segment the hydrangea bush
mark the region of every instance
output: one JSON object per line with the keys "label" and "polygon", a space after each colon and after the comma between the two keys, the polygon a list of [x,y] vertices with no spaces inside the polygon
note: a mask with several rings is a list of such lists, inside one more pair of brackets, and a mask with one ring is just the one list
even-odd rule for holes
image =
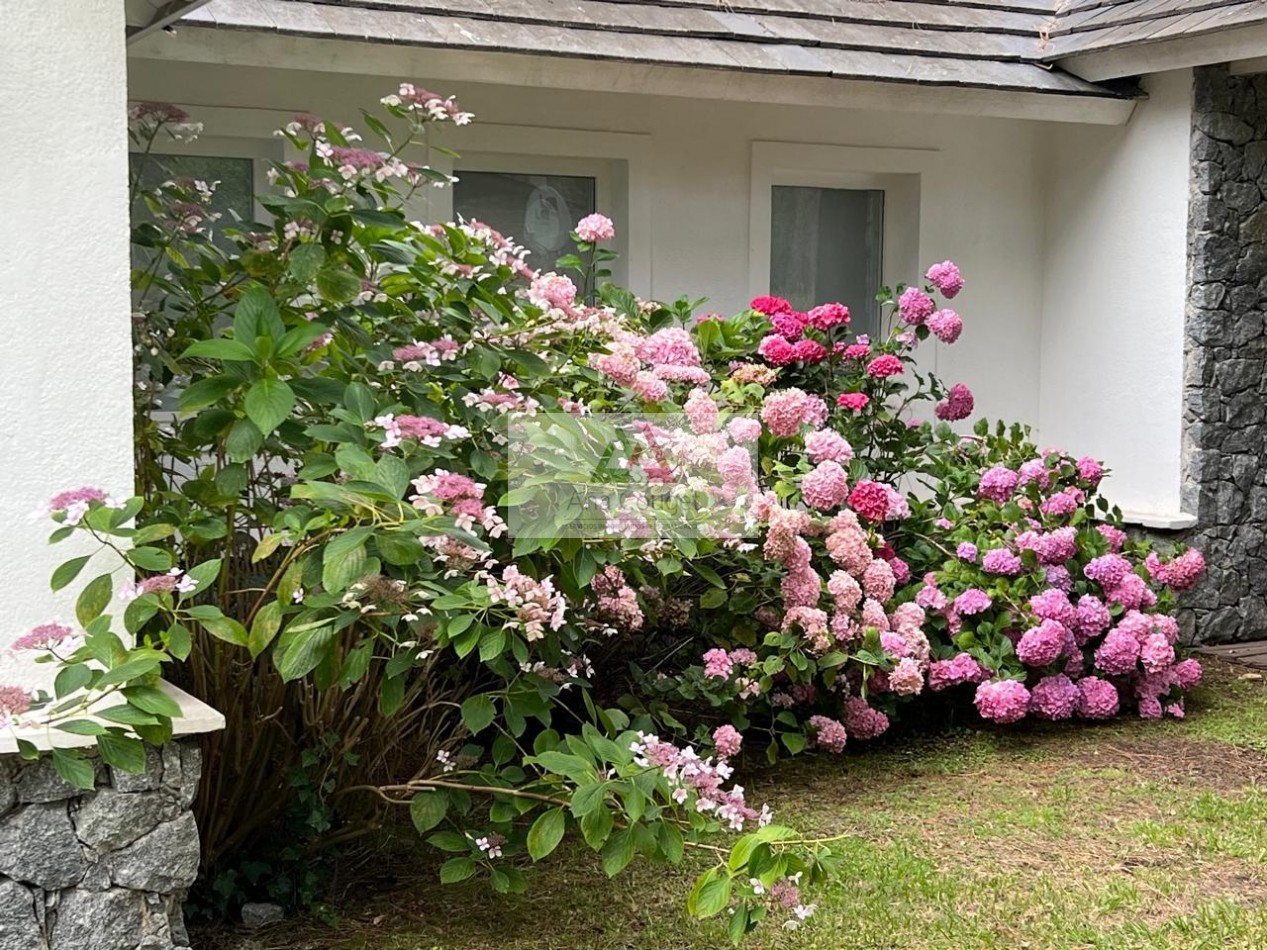
{"label": "hydrangea bush", "polygon": [[[526,863],[545,858],[574,830],[615,875],[638,854],[675,863],[691,848],[717,857],[689,894],[688,909],[704,917],[727,911],[734,940],[770,916],[796,927],[814,908],[803,891],[832,870],[831,841],[802,838],[734,782],[733,767],[754,746],[768,758],[874,738],[925,692],[957,691],[988,721],[1176,715],[1200,668],[1175,656],[1174,598],[1202,573],[1197,551],[1165,560],[1122,533],[1119,516],[1097,495],[1102,466],[1030,446],[1022,430],[952,429],[974,411],[971,391],[921,371],[919,347],[958,340],[964,321],[948,306],[965,284],[954,263],[935,264],[918,285],[883,291],[884,331],[873,339],[851,333],[848,308],[829,302],[803,313],[770,296],[731,318],[643,300],[605,281],[614,226],[600,214],[576,224],[577,252],[543,273],[511,239],[476,221],[422,226],[401,210],[414,189],[446,185],[449,177],[400,157],[439,126],[470,121],[453,100],[404,84],[365,125],[386,147],[366,149],[352,129],[300,115],[282,132],[307,160],[273,166],[268,226],[216,221],[207,209],[215,184],[175,180],[137,196],[149,209],[134,238],[147,251],[136,274],[138,496],[118,505],[96,488],[62,493],[49,504],[57,541],[84,531],[137,577],[116,590],[108,572],[83,588],[74,625],[44,624],[15,643],[59,664],[55,697],[0,690],[0,716],[95,736],[103,759],[125,768],[141,766],[142,741],[163,742],[177,711],[156,683],[161,670],[230,714],[229,736],[210,739],[209,787],[199,805],[214,857],[246,846],[303,789],[330,841],[353,834],[354,801],[400,804],[444,860],[442,881],[484,876],[499,892],[524,889]],[[573,510],[523,533],[509,530],[521,496],[509,482],[511,441],[530,422],[579,452],[571,420],[588,420],[630,452],[611,470],[627,483],[633,472],[708,515],[689,531],[665,532],[647,505],[607,511],[606,530],[590,537],[564,530]],[[162,134],[191,134],[179,110],[147,104],[135,112],[137,145],[147,154]],[[69,751],[54,760],[68,780],[91,782],[91,766]],[[79,556],[57,571],[54,587],[70,585],[90,560]],[[644,420],[625,433],[601,428],[609,413]],[[685,420],[664,445],[669,417]],[[255,806],[261,783],[275,801]]]}

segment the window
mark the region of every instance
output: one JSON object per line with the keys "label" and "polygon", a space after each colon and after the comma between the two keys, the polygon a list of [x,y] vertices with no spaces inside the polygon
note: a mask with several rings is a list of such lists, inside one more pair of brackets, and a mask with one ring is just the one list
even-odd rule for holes
{"label": "window", "polygon": [[[146,157],[133,152],[129,157],[132,175],[141,167],[140,188],[144,191],[152,191],[166,181],[185,178],[218,183],[210,204],[210,210],[222,216],[211,226],[215,233],[226,227],[240,227],[255,220],[256,163],[253,158],[188,155],[151,154]],[[142,219],[149,214],[143,202],[138,201],[132,212]]]}
{"label": "window", "polygon": [[825,302],[845,303],[853,316],[852,327],[856,333],[875,334],[879,328],[879,307],[875,298],[883,282],[884,214],[884,190],[855,189],[776,185],[771,188],[770,293],[786,298],[800,311]]}
{"label": "window", "polygon": [[461,170],[456,173],[459,179],[453,188],[453,212],[465,219],[475,219],[512,238],[530,251],[529,261],[532,266],[550,270],[558,258],[571,250],[570,233],[577,220],[596,211],[596,178],[587,176]]}

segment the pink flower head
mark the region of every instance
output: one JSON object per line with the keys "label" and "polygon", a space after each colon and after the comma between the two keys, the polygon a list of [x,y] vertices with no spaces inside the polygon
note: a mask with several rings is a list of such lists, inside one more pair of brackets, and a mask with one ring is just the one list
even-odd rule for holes
{"label": "pink flower head", "polygon": [[831,460],[825,460],[804,476],[801,481],[802,498],[810,507],[825,511],[838,507],[849,494],[846,471],[836,462]]}
{"label": "pink flower head", "polygon": [[1095,664],[1102,671],[1111,675],[1123,675],[1134,671],[1140,655],[1141,646],[1138,638],[1129,631],[1119,626],[1111,629],[1095,652]]}
{"label": "pink flower head", "polygon": [[770,296],[763,296],[753,299],[750,303],[750,309],[768,316],[772,316],[776,314],[794,312],[791,305],[785,298]]}
{"label": "pink flower head", "polygon": [[1021,573],[1023,566],[1021,558],[1007,548],[998,548],[987,552],[982,561],[982,568],[986,573],[1008,576],[1015,576]]}
{"label": "pink flower head", "polygon": [[967,418],[973,411],[975,407],[975,399],[969,388],[965,384],[960,383],[952,386],[947,394],[947,398],[936,405],[934,411],[937,418],[946,421],[957,421]]}
{"label": "pink flower head", "polygon": [[864,360],[870,355],[871,349],[869,343],[855,343],[847,346],[841,351],[844,359],[857,360]]}
{"label": "pink flower head", "polygon": [[582,241],[593,243],[612,240],[615,236],[615,228],[611,219],[600,213],[593,213],[582,218],[576,225],[576,232]]}
{"label": "pink flower head", "polygon": [[1108,609],[1099,598],[1089,594],[1079,597],[1077,609],[1077,620],[1074,626],[1074,630],[1080,645],[1101,634],[1108,630],[1112,623],[1111,615]]}
{"label": "pink flower head", "polygon": [[13,719],[29,710],[31,703],[31,695],[21,687],[13,685],[0,685],[0,729],[10,724]]}
{"label": "pink flower head", "polygon": [[934,661],[930,666],[928,677],[929,687],[934,691],[940,691],[964,683],[978,684],[989,678],[990,672],[968,653],[961,653],[948,660]]}
{"label": "pink flower head", "polygon": [[850,507],[862,517],[874,523],[884,522],[888,515],[890,502],[888,493],[883,485],[869,480],[860,480],[849,495],[848,499]]}
{"label": "pink flower head", "polygon": [[922,691],[924,684],[924,676],[918,660],[908,657],[900,660],[892,671],[888,673],[889,688],[898,695],[910,696],[917,695]]}
{"label": "pink flower head", "polygon": [[1201,664],[1195,659],[1186,659],[1175,665],[1173,672],[1175,682],[1181,689],[1188,690],[1199,684],[1202,674]]}
{"label": "pink flower head", "polygon": [[941,293],[947,299],[952,299],[963,289],[964,281],[959,268],[952,262],[947,260],[931,266],[925,276]]}
{"label": "pink flower head", "polygon": [[770,334],[763,338],[758,345],[757,349],[758,355],[774,366],[785,366],[793,362],[797,359],[795,347],[783,336],[776,334]]}
{"label": "pink flower head", "polygon": [[851,697],[844,703],[844,725],[848,734],[859,740],[869,740],[883,734],[889,727],[889,719],[886,714],[873,708],[861,697]]}
{"label": "pink flower head", "polygon": [[761,423],[756,419],[745,417],[731,419],[727,424],[726,429],[733,441],[740,444],[747,444],[755,442],[759,439],[761,432]]}
{"label": "pink flower head", "polygon": [[1003,466],[994,466],[982,474],[977,493],[980,498],[989,499],[998,502],[1005,502],[1010,499],[1016,488],[1019,480],[1017,473]]}
{"label": "pink flower head", "polygon": [[901,294],[898,302],[899,310],[902,320],[910,326],[918,326],[923,324],[934,312],[936,308],[933,299],[921,290],[915,287],[909,287]]}
{"label": "pink flower head", "polygon": [[1066,627],[1073,627],[1077,621],[1077,612],[1066,594],[1058,588],[1049,588],[1030,598],[1030,607],[1037,616],[1045,620],[1053,620]]}
{"label": "pink flower head", "polygon": [[701,367],[701,357],[688,331],[679,327],[667,327],[657,331],[638,344],[638,354],[641,358],[657,366]]}
{"label": "pink flower head", "polygon": [[1080,478],[1094,487],[1098,486],[1104,475],[1104,469],[1100,462],[1089,456],[1082,456],[1076,463]]}
{"label": "pink flower head", "polygon": [[1048,666],[1056,661],[1062,654],[1068,633],[1067,629],[1057,621],[1046,619],[1040,625],[1025,632],[1016,645],[1016,653],[1021,662],[1030,667],[1040,668]]}
{"label": "pink flower head", "polygon": [[867,596],[879,602],[886,602],[893,597],[896,585],[896,578],[892,568],[887,561],[877,558],[868,565],[863,573],[862,586]]}
{"label": "pink flower head", "polygon": [[1032,712],[1040,718],[1050,720],[1065,720],[1072,717],[1078,704],[1080,694],[1077,686],[1065,675],[1059,674],[1043,678],[1031,691],[1030,707]]}
{"label": "pink flower head", "polygon": [[704,434],[714,432],[719,428],[719,410],[716,403],[706,391],[700,388],[695,388],[690,392],[683,408],[692,429],[696,434]]}
{"label": "pink flower head", "polygon": [[576,287],[567,276],[551,272],[539,276],[533,280],[528,291],[529,301],[543,309],[566,309],[572,307],[576,297]]}
{"label": "pink flower head", "polygon": [[734,665],[732,658],[724,649],[715,648],[703,653],[703,658],[705,665],[705,676],[709,678],[726,679],[730,676]]}
{"label": "pink flower head", "polygon": [[808,721],[808,726],[814,734],[814,741],[817,746],[833,753],[842,753],[847,741],[847,733],[843,724],[826,716],[814,715]]}
{"label": "pink flower head", "polygon": [[668,385],[653,373],[646,371],[638,371],[630,387],[635,394],[645,402],[660,402],[668,398],[670,394]]}
{"label": "pink flower head", "polygon": [[1030,702],[1030,693],[1023,684],[1014,680],[1003,680],[982,683],[977,687],[974,702],[979,714],[985,719],[1003,724],[1015,723],[1026,716]]}
{"label": "pink flower head", "polygon": [[789,437],[797,434],[809,416],[815,414],[815,408],[811,403],[811,397],[799,389],[792,388],[768,394],[764,399],[760,415],[772,434],[781,437]]}
{"label": "pink flower head", "polygon": [[783,313],[777,313],[769,316],[775,332],[790,341],[797,341],[803,336],[806,326],[802,314],[790,311]]}
{"label": "pink flower head", "polygon": [[899,357],[891,354],[882,354],[871,361],[866,368],[868,375],[880,379],[901,375],[904,370],[904,365]]}
{"label": "pink flower head", "polygon": [[837,405],[842,408],[848,409],[854,412],[861,412],[868,404],[870,400],[868,394],[855,392],[856,393],[843,393],[837,396]]}
{"label": "pink flower head", "polygon": [[56,648],[66,641],[74,637],[74,630],[68,626],[54,622],[40,624],[15,640],[12,645],[13,650],[30,650],[49,651]]}
{"label": "pink flower head", "polygon": [[1116,715],[1119,709],[1120,699],[1117,690],[1111,682],[1094,676],[1088,676],[1077,681],[1078,696],[1076,711],[1080,717],[1088,719],[1107,719]]}
{"label": "pink flower head", "polygon": [[1147,673],[1160,673],[1170,668],[1175,661],[1175,652],[1173,647],[1164,635],[1159,633],[1154,633],[1146,637],[1141,647],[1140,654],[1141,665]]}
{"label": "pink flower head", "polygon": [[1167,563],[1162,564],[1155,554],[1150,554],[1146,561],[1150,575],[1156,582],[1169,587],[1176,591],[1185,591],[1192,588],[1204,573],[1206,566],[1203,554],[1198,549],[1190,548]]}
{"label": "pink flower head", "polygon": [[1108,541],[1111,551],[1115,553],[1121,550],[1127,540],[1127,536],[1125,532],[1113,526],[1106,524],[1101,524],[1096,526],[1096,530]]}
{"label": "pink flower head", "polygon": [[734,758],[740,752],[742,741],[742,736],[731,724],[726,724],[717,728],[712,735],[715,750],[719,758],[724,759]]}
{"label": "pink flower head", "polygon": [[944,309],[934,312],[927,320],[927,324],[931,332],[943,342],[947,344],[952,344],[956,342],[962,332],[963,326],[962,318],[952,309]]}
{"label": "pink flower head", "polygon": [[853,449],[843,437],[833,430],[829,429],[815,431],[807,434],[804,441],[806,453],[814,463],[824,461],[849,462],[854,456]]}
{"label": "pink flower head", "polygon": [[796,361],[812,364],[820,362],[828,356],[828,350],[824,345],[812,339],[806,338],[795,343],[792,348]]}
{"label": "pink flower head", "polygon": [[1125,577],[1131,573],[1131,563],[1118,554],[1107,554],[1093,559],[1084,567],[1083,572],[1087,578],[1098,583],[1108,591],[1120,586]]}
{"label": "pink flower head", "polygon": [[821,331],[825,332],[834,327],[848,325],[851,319],[849,309],[836,301],[818,306],[810,310],[806,316],[809,325]]}
{"label": "pink flower head", "polygon": [[977,546],[969,542],[962,542],[957,545],[956,552],[956,557],[970,563],[975,563],[979,554],[979,550]]}
{"label": "pink flower head", "polygon": [[958,615],[969,616],[980,613],[990,608],[993,602],[989,594],[978,588],[969,588],[955,598],[953,605],[954,610]]}

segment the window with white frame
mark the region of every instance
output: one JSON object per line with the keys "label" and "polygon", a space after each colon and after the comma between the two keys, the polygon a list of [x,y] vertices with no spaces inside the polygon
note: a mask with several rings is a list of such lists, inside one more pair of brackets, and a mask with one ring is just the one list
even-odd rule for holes
{"label": "window with white frame", "polygon": [[849,307],[855,332],[873,334],[879,330],[879,306],[875,299],[883,283],[884,217],[884,191],[879,189],[856,189],[774,184],[771,190],[770,293],[788,299],[797,310],[806,310],[820,303],[839,302]]}

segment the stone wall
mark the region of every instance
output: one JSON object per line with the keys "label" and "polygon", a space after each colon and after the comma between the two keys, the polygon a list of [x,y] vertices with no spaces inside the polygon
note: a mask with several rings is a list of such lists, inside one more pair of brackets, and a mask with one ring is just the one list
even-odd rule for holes
{"label": "stone wall", "polygon": [[88,792],[63,783],[46,757],[31,763],[12,755],[0,756],[0,950],[165,950],[188,947],[181,906],[186,889],[193,883],[199,864],[199,839],[191,809],[202,765],[196,740],[186,739],[147,752],[146,773],[129,775],[97,763],[97,788]]}
{"label": "stone wall", "polygon": [[1209,576],[1186,600],[1189,613],[1185,625],[1202,642],[1221,642],[1267,636],[1267,376],[1267,335],[1264,322],[1267,308],[1267,75],[1231,76],[1225,67],[1206,67],[1195,71],[1189,235],[1189,295],[1185,332],[1184,509],[1198,516],[1197,527],[1183,539],[1205,551]]}

